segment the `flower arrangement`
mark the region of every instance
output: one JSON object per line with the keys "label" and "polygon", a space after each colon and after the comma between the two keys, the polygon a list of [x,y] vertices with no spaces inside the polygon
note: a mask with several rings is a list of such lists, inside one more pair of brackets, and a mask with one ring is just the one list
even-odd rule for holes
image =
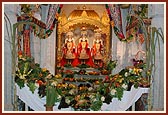
{"label": "flower arrangement", "polygon": [[123,95],[123,91],[126,90],[130,90],[132,85],[134,85],[135,88],[142,87],[149,87],[149,82],[144,75],[146,74],[144,72],[146,64],[141,60],[140,61],[138,60],[139,63],[134,64],[134,66],[129,66],[121,70],[118,74],[112,75],[110,77],[110,81],[109,79],[110,85],[107,87],[109,87],[111,91],[110,93],[112,97],[117,97],[120,101]]}
{"label": "flower arrangement", "polygon": [[[147,75],[144,72],[145,67],[145,63],[141,60],[133,60],[133,66],[130,66],[123,69],[117,74],[114,75],[110,74],[106,75],[103,79],[93,78],[74,78],[74,74],[76,74],[75,72],[71,70],[67,70],[54,76],[45,68],[40,68],[39,64],[35,63],[33,58],[21,55],[20,55],[18,59],[18,67],[16,71],[16,76],[15,80],[18,85],[19,85],[21,89],[26,83],[28,87],[29,87],[33,94],[36,88],[38,88],[38,92],[40,97],[42,97],[46,96],[46,107],[48,106],[52,106],[56,103],[54,102],[58,102],[60,103],[58,107],[58,109],[71,107],[78,111],[81,110],[91,110],[96,111],[101,110],[101,106],[105,103],[109,104],[111,103],[113,98],[117,98],[120,100],[122,99],[124,91],[129,90],[133,84],[136,89],[138,86],[142,87],[146,87],[150,85],[145,76],[143,75]],[[112,70],[116,65],[116,61],[110,61],[109,64],[106,69]],[[80,71],[76,73],[80,74],[78,75],[87,75],[85,71]],[[68,79],[74,79],[67,82],[66,82],[65,78],[68,77]],[[65,73],[66,77],[62,78]],[[78,85],[75,83],[79,81]],[[61,82],[57,82],[60,80],[61,78]],[[86,83],[83,84],[84,80]]]}
{"label": "flower arrangement", "polygon": [[73,84],[69,84],[65,83],[66,84],[59,84],[58,83],[57,88],[60,89],[61,100],[59,105],[58,108],[58,109],[71,107],[78,111],[83,110],[93,110],[95,111],[100,110],[100,109],[102,105],[104,100],[104,96],[103,96],[97,91],[91,87],[92,86],[88,84],[86,85],[82,85],[82,84],[78,86]]}
{"label": "flower arrangement", "polygon": [[111,73],[113,69],[117,66],[117,60],[112,60],[110,55],[102,67],[101,67],[97,69],[101,70],[101,74],[103,75],[107,75]]}
{"label": "flower arrangement", "polygon": [[46,80],[47,78],[51,78],[52,76],[49,71],[45,68],[40,68],[40,65],[37,63],[35,63],[33,58],[31,57],[26,56],[22,55],[19,55],[18,61],[18,65],[16,70],[16,74],[15,81],[20,88],[23,88],[27,83],[27,85],[30,89],[30,92],[31,90],[33,94],[35,90],[35,89],[42,85],[46,85]]}
{"label": "flower arrangement", "polygon": [[[117,74],[113,75],[112,74],[105,76],[106,77],[102,80],[97,79],[92,79],[92,85],[98,85],[97,87],[93,87],[89,84],[84,84],[76,85],[70,89],[67,87],[69,87],[68,84],[61,84],[59,85],[59,89],[61,89],[63,93],[64,92],[62,96],[64,101],[61,101],[61,103],[59,107],[59,109],[68,107],[70,106],[74,108],[74,110],[91,110],[96,111],[100,110],[103,103],[111,104],[113,98],[117,98],[120,100],[122,99],[124,92],[125,91],[130,90],[130,89],[132,85],[136,88],[140,86],[140,87],[149,86],[149,82],[147,80],[144,76],[145,63],[141,60],[134,60],[133,66],[130,66],[123,69]],[[80,81],[89,81],[90,83],[89,79],[85,78],[80,78]],[[75,81],[78,80],[79,82],[79,79],[75,79]],[[73,80],[72,84],[74,82]]]}

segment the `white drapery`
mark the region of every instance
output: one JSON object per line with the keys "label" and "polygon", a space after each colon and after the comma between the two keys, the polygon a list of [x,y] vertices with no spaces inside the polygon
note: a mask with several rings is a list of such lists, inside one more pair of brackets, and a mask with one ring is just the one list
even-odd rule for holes
{"label": "white drapery", "polygon": [[[109,104],[103,103],[102,108],[101,106],[101,111],[124,111],[128,109],[131,106],[140,98],[143,93],[148,93],[149,89],[150,88],[140,88],[140,87],[136,89],[132,86],[131,90],[129,91],[124,91],[123,97],[120,102],[117,98],[113,98],[111,103]],[[17,94],[22,101],[31,108],[36,111],[45,111],[45,106],[44,106],[46,103],[46,97],[40,98],[38,94],[38,90],[36,89],[33,95],[31,91],[30,91],[28,86],[25,85],[25,87],[21,89],[16,85],[17,89]],[[55,106],[53,108],[54,111],[73,111],[73,108],[69,107],[69,108],[62,109],[60,110],[58,109],[59,103],[55,103]]]}

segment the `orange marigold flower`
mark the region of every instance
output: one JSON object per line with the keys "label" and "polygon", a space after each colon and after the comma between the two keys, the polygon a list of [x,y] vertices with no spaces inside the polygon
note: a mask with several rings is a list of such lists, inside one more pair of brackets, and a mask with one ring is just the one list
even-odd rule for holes
{"label": "orange marigold flower", "polygon": [[119,87],[121,85],[119,83],[115,83],[116,87]]}
{"label": "orange marigold flower", "polygon": [[44,76],[40,73],[39,76],[40,77]]}

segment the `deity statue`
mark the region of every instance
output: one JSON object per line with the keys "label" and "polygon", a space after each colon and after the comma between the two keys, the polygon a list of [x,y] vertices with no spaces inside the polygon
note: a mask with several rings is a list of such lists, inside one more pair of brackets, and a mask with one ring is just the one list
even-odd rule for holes
{"label": "deity statue", "polygon": [[87,37],[87,31],[81,31],[81,38],[79,39],[78,50],[77,48],[78,56],[79,60],[81,64],[86,64],[90,66],[93,66],[93,64],[91,56],[91,52],[89,46],[89,42],[88,44],[89,41]]}
{"label": "deity statue", "polygon": [[92,54],[94,62],[96,65],[100,65],[102,61],[103,57],[103,42],[101,38],[101,34],[99,33],[95,33],[95,37],[93,41]]}
{"label": "deity statue", "polygon": [[75,41],[73,37],[73,32],[68,32],[66,35],[65,42],[63,48],[63,58],[61,64],[63,66],[66,64],[72,64],[72,66],[76,66],[74,60],[75,62],[76,54]]}

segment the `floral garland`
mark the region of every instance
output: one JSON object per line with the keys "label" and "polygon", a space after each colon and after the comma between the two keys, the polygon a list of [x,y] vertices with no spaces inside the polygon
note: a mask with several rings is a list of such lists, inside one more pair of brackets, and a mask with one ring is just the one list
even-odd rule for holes
{"label": "floral garland", "polygon": [[[22,89],[26,83],[28,87],[29,87],[33,94],[38,87],[38,93],[40,97],[44,97],[44,96],[48,95],[47,99],[46,104],[50,104],[48,103],[55,104],[53,103],[58,102],[60,103],[58,107],[58,109],[71,107],[78,111],[83,110],[92,110],[96,111],[100,110],[103,103],[105,103],[109,104],[112,102],[112,98],[117,98],[121,101],[123,94],[124,91],[129,90],[132,85],[136,88],[140,86],[141,87],[148,87],[149,83],[146,78],[144,71],[146,67],[145,68],[145,63],[141,60],[135,60],[134,58],[134,65],[130,67],[127,67],[121,70],[118,74],[112,75],[107,75],[101,79],[97,79],[96,77],[88,78],[74,78],[74,74],[77,74],[84,75],[84,73],[80,71],[78,73],[71,70],[67,70],[65,71],[61,68],[61,73],[54,76],[45,68],[40,68],[39,64],[35,63],[33,58],[25,56],[21,54],[19,54],[18,63],[18,67],[16,71],[16,74],[15,81]],[[81,85],[74,84],[77,82],[84,82],[87,84],[79,84]],[[48,88],[53,91],[48,91]],[[54,90],[54,96],[53,94],[52,96],[53,92]],[[148,73],[149,77],[150,73]]]}
{"label": "floral garland", "polygon": [[[130,9],[129,14],[127,17],[126,34],[124,37],[122,26],[122,21],[121,16],[120,5],[116,4],[112,5],[114,4],[106,4],[106,9],[108,14],[110,18],[111,24],[114,29],[114,32],[120,41],[128,42],[132,40],[135,37],[139,38],[138,37],[139,33],[141,36],[144,32],[145,33],[142,29],[142,24],[141,26],[139,18],[140,19],[148,18],[147,17],[147,9],[148,5],[144,4],[138,5],[131,5]],[[146,22],[143,19],[144,23]],[[132,13],[133,12],[135,13]]]}
{"label": "floral garland", "polygon": [[110,18],[110,22],[111,21],[113,22],[111,23],[113,28],[114,28],[114,31],[117,36],[121,41],[125,40],[125,37],[123,33],[122,26],[122,22],[121,15],[120,6],[117,4],[111,5],[113,4],[108,4],[110,5],[106,5],[106,9]]}
{"label": "floral garland", "polygon": [[[32,29],[34,30],[34,34],[37,36],[38,36],[43,39],[48,38],[51,34],[52,33],[54,28],[55,28],[55,24],[56,24],[59,13],[60,13],[63,6],[62,4],[56,5],[51,4],[49,7],[48,15],[46,24],[41,21],[40,21],[34,17],[27,13],[29,12],[33,11],[32,10],[29,5],[25,6],[26,9],[30,9],[28,11],[26,10],[23,15],[17,17],[17,21],[20,22],[32,22],[36,24],[37,25],[32,25]],[[23,30],[24,29],[20,27],[22,26],[19,26],[19,30]],[[20,34],[23,34],[21,33],[23,32],[19,31]],[[23,24],[19,24],[21,25]],[[41,30],[38,30],[39,29]]]}
{"label": "floral garland", "polygon": [[50,4],[49,11],[48,9],[48,14],[46,26],[46,33],[48,37],[52,32],[55,27],[55,24],[59,14],[60,13],[63,6],[62,4],[56,5]]}

